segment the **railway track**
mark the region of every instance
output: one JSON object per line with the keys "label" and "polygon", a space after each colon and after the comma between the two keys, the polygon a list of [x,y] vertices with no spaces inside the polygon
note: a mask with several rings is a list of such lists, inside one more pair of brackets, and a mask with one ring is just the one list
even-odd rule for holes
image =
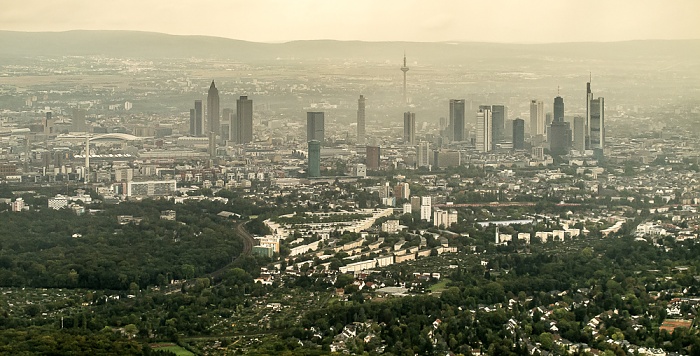
{"label": "railway track", "polygon": [[242,221],[237,223],[234,230],[237,237],[241,238],[243,243],[243,249],[238,257],[234,258],[231,262],[221,268],[206,275],[203,277],[210,277],[214,279],[219,279],[241,256],[249,256],[252,252],[252,248],[254,244],[254,238],[244,227],[247,222]]}

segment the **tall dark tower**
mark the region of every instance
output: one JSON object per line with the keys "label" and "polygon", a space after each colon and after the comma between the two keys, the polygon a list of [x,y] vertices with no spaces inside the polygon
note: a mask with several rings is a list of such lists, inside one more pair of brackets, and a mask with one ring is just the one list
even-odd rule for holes
{"label": "tall dark tower", "polygon": [[308,169],[307,173],[309,178],[319,177],[321,176],[320,171],[320,151],[321,143],[316,140],[312,140],[308,142]]}
{"label": "tall dark tower", "polygon": [[601,152],[594,153],[601,155],[605,147],[605,131],[604,108],[604,98],[602,97],[590,100],[590,124],[589,128],[590,138],[590,149]]}
{"label": "tall dark tower", "polygon": [[51,152],[49,149],[49,136],[53,133],[54,125],[52,117],[52,112],[49,111],[45,113],[45,118],[43,122],[44,138],[44,147],[45,151],[44,156],[44,161],[45,169],[48,170],[50,161]]}
{"label": "tall dark tower", "polygon": [[215,85],[213,80],[208,91],[207,102],[207,134],[214,131],[215,135],[220,135],[220,125],[219,92]]}
{"label": "tall dark tower", "polygon": [[513,150],[520,150],[524,149],[525,120],[518,118],[513,121]]}
{"label": "tall dark tower", "polygon": [[591,148],[590,140],[591,140],[590,136],[591,136],[590,132],[591,122],[591,102],[593,99],[593,95],[591,89],[591,80],[589,80],[586,87],[587,91],[586,108],[586,117],[585,121],[586,139],[585,137],[586,145],[586,150]]}
{"label": "tall dark tower", "polygon": [[552,122],[549,126],[548,135],[548,140],[550,144],[550,151],[552,155],[564,155],[568,154],[571,146],[572,138],[572,132],[569,123],[564,121],[564,116],[565,112],[564,105],[564,101],[562,97],[558,95],[558,96],[554,98],[553,109],[553,118]]}
{"label": "tall dark tower", "polygon": [[360,95],[360,98],[358,99],[357,122],[357,140],[358,144],[364,144],[365,142],[366,131],[365,130],[365,99],[363,95]]}
{"label": "tall dark tower", "polygon": [[406,75],[406,74],[409,69],[407,66],[405,53],[404,52],[403,64],[404,65],[400,68],[403,73],[403,98],[404,104],[408,104],[407,97]]}
{"label": "tall dark tower", "polygon": [[324,126],[324,112],[307,112],[307,141],[318,140],[322,145],[324,142],[325,129]]}
{"label": "tall dark tower", "polygon": [[194,132],[190,132],[194,136],[202,136],[203,132],[203,111],[202,100],[195,100],[194,117]]}
{"label": "tall dark tower", "polygon": [[505,123],[507,119],[507,108],[503,105],[494,105],[491,107],[492,123],[492,140],[493,148],[495,149],[496,144],[500,142],[506,138],[505,129]]}
{"label": "tall dark tower", "polygon": [[404,131],[403,142],[411,145],[415,145],[415,113],[405,112],[404,115]]}
{"label": "tall dark tower", "polygon": [[48,136],[49,135],[53,133],[54,124],[52,118],[52,112],[49,111],[45,113],[45,118],[43,121],[43,126],[44,134]]}
{"label": "tall dark tower", "polygon": [[247,96],[241,96],[237,101],[235,124],[231,124],[231,137],[239,144],[246,144],[253,141],[253,107],[252,100],[247,98]]}
{"label": "tall dark tower", "polygon": [[379,170],[380,166],[380,154],[381,150],[379,146],[366,146],[366,168],[369,170]]}
{"label": "tall dark tower", "polygon": [[451,99],[449,103],[449,121],[452,132],[450,138],[454,141],[464,141],[465,119],[465,100],[461,99]]}
{"label": "tall dark tower", "polygon": [[554,98],[553,109],[553,122],[563,122],[564,120],[564,102],[562,97],[558,96]]}

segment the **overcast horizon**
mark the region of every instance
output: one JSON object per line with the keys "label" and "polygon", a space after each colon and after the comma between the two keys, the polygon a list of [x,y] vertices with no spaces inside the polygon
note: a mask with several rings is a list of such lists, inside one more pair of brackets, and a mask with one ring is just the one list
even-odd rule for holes
{"label": "overcast horizon", "polygon": [[120,30],[154,32],[178,35],[200,35],[270,43],[307,40],[442,42],[549,43],[578,42],[609,42],[658,39],[700,39],[700,26],[695,22],[700,10],[700,1],[690,0],[662,1],[658,0],[620,1],[591,0],[585,3],[550,0],[527,3],[515,0],[500,0],[485,2],[448,0],[433,2],[391,0],[373,3],[369,0],[337,1],[302,0],[291,2],[265,0],[253,2],[217,0],[171,2],[160,0],[145,3],[135,0],[123,0],[118,9],[110,9],[107,1],[63,0],[50,1],[30,0],[19,2],[0,0],[0,30],[36,32],[58,32],[74,30]]}

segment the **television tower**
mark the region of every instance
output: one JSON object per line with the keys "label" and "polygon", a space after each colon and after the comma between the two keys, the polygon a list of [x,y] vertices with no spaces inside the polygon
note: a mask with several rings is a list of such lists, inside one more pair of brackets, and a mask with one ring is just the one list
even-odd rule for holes
{"label": "television tower", "polygon": [[409,69],[407,66],[406,61],[406,56],[404,52],[403,64],[404,65],[400,68],[403,73],[403,99],[405,104],[408,104],[407,100],[406,85],[406,74]]}

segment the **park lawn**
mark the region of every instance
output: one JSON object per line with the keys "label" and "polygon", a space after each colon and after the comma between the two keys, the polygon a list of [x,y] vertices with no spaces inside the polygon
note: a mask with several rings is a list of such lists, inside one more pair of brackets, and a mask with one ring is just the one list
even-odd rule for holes
{"label": "park lawn", "polygon": [[191,352],[180,346],[176,345],[172,345],[170,346],[169,346],[153,348],[153,350],[160,350],[169,351],[174,353],[179,356],[193,356],[195,355]]}
{"label": "park lawn", "polygon": [[451,282],[448,278],[443,278],[437,283],[429,287],[429,289],[432,293],[441,292],[445,290],[448,283]]}

